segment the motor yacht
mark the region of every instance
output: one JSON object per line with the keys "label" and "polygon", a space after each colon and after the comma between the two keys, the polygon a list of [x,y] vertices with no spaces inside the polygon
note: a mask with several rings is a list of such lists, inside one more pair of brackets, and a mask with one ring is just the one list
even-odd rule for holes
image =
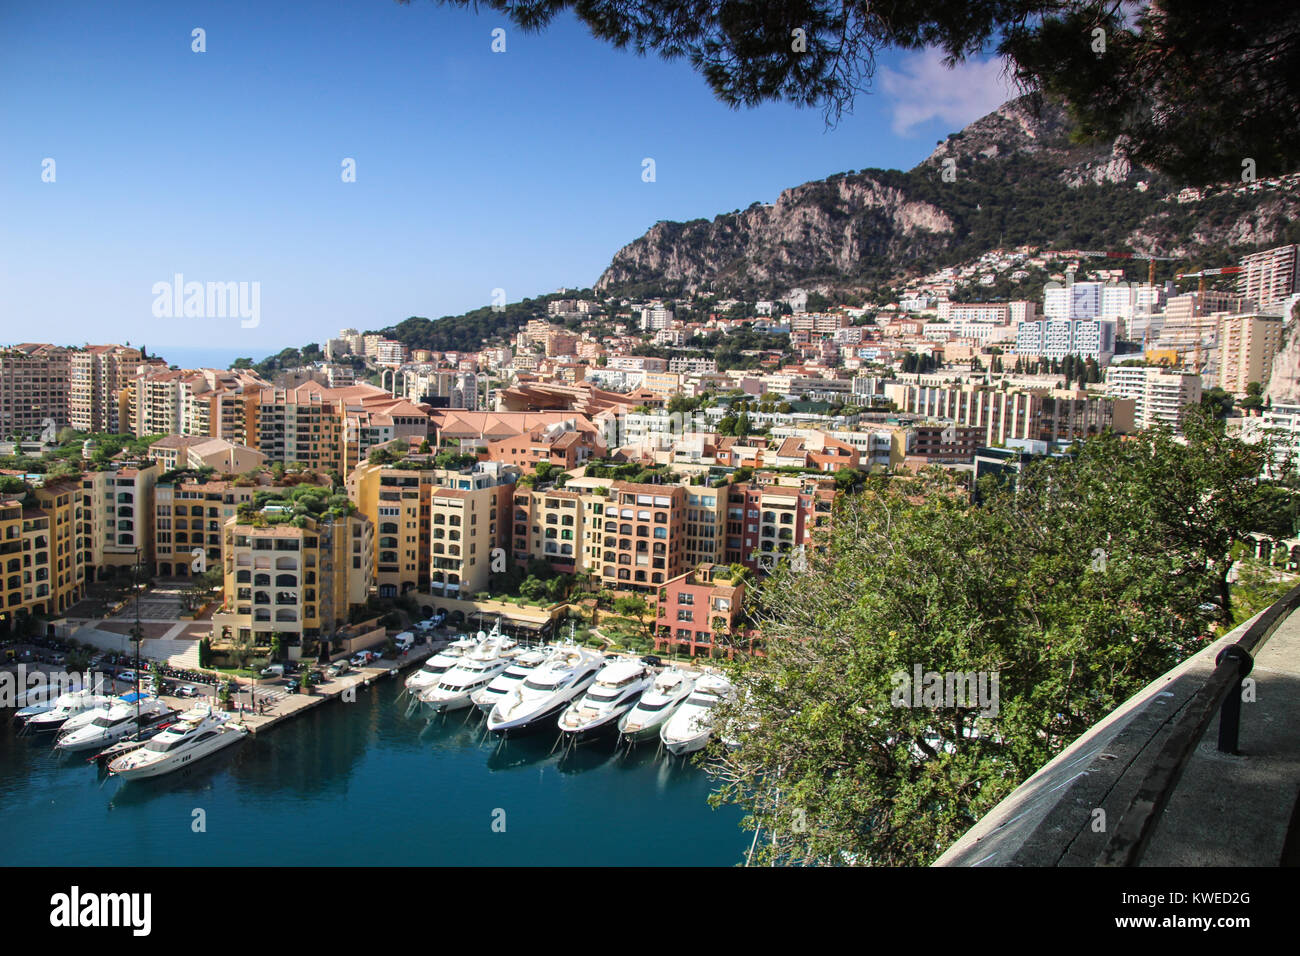
{"label": "motor yacht", "polygon": [[12,719],[22,722],[37,714],[46,712],[54,708],[59,697],[82,690],[80,678],[72,674],[64,685],[54,681],[44,681],[31,688],[25,688],[19,691],[13,705],[17,709]]}
{"label": "motor yacht", "polygon": [[660,739],[671,754],[680,756],[700,750],[705,746],[714,729],[713,708],[732,695],[732,686],[727,679],[719,675],[707,674],[697,681],[689,697],[661,727]]}
{"label": "motor yacht", "polygon": [[[50,732],[62,729],[69,720],[79,715],[108,705],[114,698],[108,696],[97,694],[90,690],[80,690],[60,695],[49,709],[31,715],[25,719],[26,730],[30,732]],[[17,716],[22,717],[21,710]]]}
{"label": "motor yacht", "polygon": [[189,765],[195,761],[242,740],[248,733],[247,729],[231,719],[230,715],[205,708],[196,708],[185,713],[171,725],[139,748],[115,759],[108,766],[109,773],[125,779],[134,779],[160,776]]}
{"label": "motor yacht", "polygon": [[535,669],[547,660],[553,648],[546,647],[525,650],[513,659],[505,669],[494,677],[485,687],[471,694],[471,701],[485,714],[490,713],[498,701],[502,699]]}
{"label": "motor yacht", "polygon": [[155,696],[132,702],[119,701],[84,725],[62,732],[54,747],[66,752],[92,749],[101,750],[121,739],[154,724],[172,713],[168,707]]}
{"label": "motor yacht", "polygon": [[636,660],[619,659],[605,664],[582,696],[574,700],[561,714],[558,720],[559,729],[566,735],[575,739],[615,728],[618,720],[634,706],[641,695],[651,684],[653,676],[646,664]]}
{"label": "motor yacht", "polygon": [[419,698],[426,708],[436,713],[461,709],[471,706],[471,695],[485,688],[498,675],[503,672],[521,650],[514,640],[494,632],[495,636],[488,637],[475,648],[460,659],[460,663],[444,674],[439,682],[421,692]]}
{"label": "motor yacht", "polygon": [[405,679],[405,689],[415,696],[438,683],[446,673],[458,664],[464,655],[475,648],[478,642],[467,636],[463,635],[432,656],[416,671]]}
{"label": "motor yacht", "polygon": [[523,733],[549,723],[592,683],[603,662],[603,655],[576,645],[564,645],[554,650],[549,657],[496,703],[488,717],[487,728],[497,734]]}
{"label": "motor yacht", "polygon": [[678,668],[671,668],[659,673],[651,686],[619,721],[618,728],[623,739],[635,743],[658,738],[660,729],[671,717],[686,699],[695,685],[698,675]]}

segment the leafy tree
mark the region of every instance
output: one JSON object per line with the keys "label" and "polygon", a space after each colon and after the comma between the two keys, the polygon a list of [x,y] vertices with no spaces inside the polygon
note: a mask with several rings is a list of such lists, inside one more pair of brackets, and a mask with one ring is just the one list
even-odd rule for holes
{"label": "leafy tree", "polygon": [[644,639],[653,640],[654,632],[654,617],[649,617],[651,609],[646,600],[640,597],[628,595],[615,598],[614,607],[615,612],[636,622]]}
{"label": "leafy tree", "polygon": [[[829,118],[838,118],[857,93],[870,90],[878,57],[888,49],[940,48],[951,64],[994,49],[1010,61],[1020,86],[1067,99],[1085,134],[1110,140],[1122,135],[1124,148],[1132,160],[1192,181],[1220,181],[1240,174],[1243,158],[1252,158],[1262,171],[1286,172],[1300,156],[1300,121],[1290,107],[1300,96],[1300,7],[1231,0],[1192,0],[1132,7],[1103,0],[967,0],[961,3],[869,3],[864,0],[778,0],[759,5],[743,0],[629,0],[620,3],[571,0],[485,0],[528,31],[542,28],[570,8],[595,36],[623,48],[689,60],[721,101],[735,108],[779,99],[803,106],[823,106]],[[442,0],[466,7],[471,0]]]}
{"label": "leafy tree", "polygon": [[1264,407],[1263,390],[1261,383],[1256,381],[1252,381],[1247,384],[1246,393],[1246,397],[1238,403],[1241,408],[1251,410],[1258,410]]}
{"label": "leafy tree", "polygon": [[1201,407],[1209,410],[1212,414],[1221,419],[1226,417],[1232,410],[1234,403],[1233,396],[1222,388],[1216,386],[1203,392],[1200,402]]}
{"label": "leafy tree", "polygon": [[[1158,427],[1126,440],[1109,434],[1080,443],[1069,457],[1028,464],[1013,487],[986,485],[975,507],[953,477],[938,470],[877,484],[840,502],[826,552],[809,552],[807,574],[783,562],[759,590],[749,610],[760,630],[765,656],[744,659],[735,674],[743,699],[720,707],[718,718],[740,745],[713,755],[723,786],[713,800],[742,804],[765,838],[756,842],[756,862],[854,862],[884,865],[929,863],[1013,788],[1144,685],[1208,643],[1212,619],[1233,620],[1226,582],[1234,545],[1259,519],[1261,500],[1255,481],[1267,451],[1230,437],[1214,416],[1193,409],[1185,422],[1186,445]],[[916,702],[909,686],[917,664],[926,672],[998,675],[997,711],[950,700]],[[1207,601],[1224,609],[1217,616],[1206,612]]]}

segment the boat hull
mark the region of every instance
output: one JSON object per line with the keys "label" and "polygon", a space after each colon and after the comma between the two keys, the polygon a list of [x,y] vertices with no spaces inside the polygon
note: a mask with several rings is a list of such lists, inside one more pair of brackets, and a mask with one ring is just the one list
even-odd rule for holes
{"label": "boat hull", "polygon": [[554,727],[557,718],[569,705],[571,701],[567,699],[553,705],[543,712],[495,725],[489,720],[488,728],[491,732],[504,736],[520,736],[537,732],[548,727]]}
{"label": "boat hull", "polygon": [[703,749],[711,736],[711,732],[706,732],[690,738],[684,739],[663,740],[665,748],[674,756],[685,756]]}
{"label": "boat hull", "polygon": [[174,755],[171,759],[165,759],[138,766],[127,766],[116,769],[110,764],[109,773],[124,780],[133,780],[155,778],[182,769],[243,739],[247,734],[234,729],[230,729],[200,746],[195,747],[186,752]]}

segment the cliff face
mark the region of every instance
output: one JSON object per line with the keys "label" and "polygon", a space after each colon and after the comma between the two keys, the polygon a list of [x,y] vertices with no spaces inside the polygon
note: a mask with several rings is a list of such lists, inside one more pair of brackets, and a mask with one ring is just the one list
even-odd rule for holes
{"label": "cliff face", "polygon": [[1060,106],[1021,99],[1008,103],[940,143],[930,156],[911,171],[872,170],[844,173],[783,191],[774,203],[689,222],[661,222],[617,252],[595,287],[604,292],[630,294],[708,291],[742,295],[782,295],[792,287],[860,287],[976,257],[994,248],[1033,244],[1066,248],[1132,249],[1176,256],[1207,256],[1206,264],[1217,264],[1246,249],[1281,241],[1300,208],[1293,192],[1244,196],[1229,190],[1197,202],[1178,203],[1176,185],[1128,161],[1118,144],[1079,145],[1072,141],[1070,120]]}
{"label": "cliff face", "polygon": [[886,257],[904,252],[913,237],[952,234],[954,221],[933,204],[909,198],[904,192],[865,176],[805,184],[782,192],[773,205],[756,205],[737,213],[684,223],[658,222],[642,238],[620,250],[596,285],[602,291],[652,276],[693,288],[708,278],[778,284],[813,276],[834,276],[848,274],[866,257]]}
{"label": "cliff face", "polygon": [[1297,307],[1293,306],[1289,314],[1284,317],[1283,345],[1281,350],[1275,358],[1269,380],[1266,384],[1265,397],[1273,403],[1286,404],[1300,404],[1300,334],[1297,334]]}

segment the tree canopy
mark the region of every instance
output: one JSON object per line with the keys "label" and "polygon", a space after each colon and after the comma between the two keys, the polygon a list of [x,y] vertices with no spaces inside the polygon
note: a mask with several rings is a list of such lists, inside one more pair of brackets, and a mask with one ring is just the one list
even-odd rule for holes
{"label": "tree canopy", "polygon": [[[1216,620],[1232,621],[1226,583],[1233,545],[1267,518],[1268,498],[1257,479],[1266,451],[1230,437],[1212,414],[1192,409],[1186,423],[1186,445],[1159,428],[1126,440],[1109,434],[1082,442],[1071,456],[1027,465],[1012,484],[985,484],[977,506],[949,474],[937,471],[905,479],[872,478],[863,492],[842,499],[825,546],[808,554],[804,569],[783,563],[759,590],[750,611],[759,628],[765,656],[742,660],[735,675],[741,698],[718,712],[739,744],[710,758],[723,783],[715,801],[740,803],[750,812],[746,822],[762,831],[755,862],[928,864],[1011,790],[1138,690],[1210,641]],[[984,675],[996,691],[994,708],[965,706],[957,700],[898,706],[899,679],[912,686],[916,668],[926,673]]]}
{"label": "tree canopy", "polygon": [[[598,38],[620,48],[688,61],[722,102],[736,108],[775,100],[823,108],[831,122],[852,106],[856,94],[870,91],[881,52],[938,47],[950,65],[988,52],[1002,55],[1022,89],[1064,97],[1085,135],[1109,139],[1121,136],[1131,159],[1189,181],[1235,180],[1249,157],[1263,174],[1287,172],[1300,154],[1300,123],[1292,107],[1300,90],[1300,7],[1233,0],[1194,0],[1133,6],[1106,0],[848,0],[773,0],[759,4],[746,0],[482,0],[525,30],[542,30],[561,12],[570,11]],[[456,6],[469,6],[472,0],[440,0]]]}

